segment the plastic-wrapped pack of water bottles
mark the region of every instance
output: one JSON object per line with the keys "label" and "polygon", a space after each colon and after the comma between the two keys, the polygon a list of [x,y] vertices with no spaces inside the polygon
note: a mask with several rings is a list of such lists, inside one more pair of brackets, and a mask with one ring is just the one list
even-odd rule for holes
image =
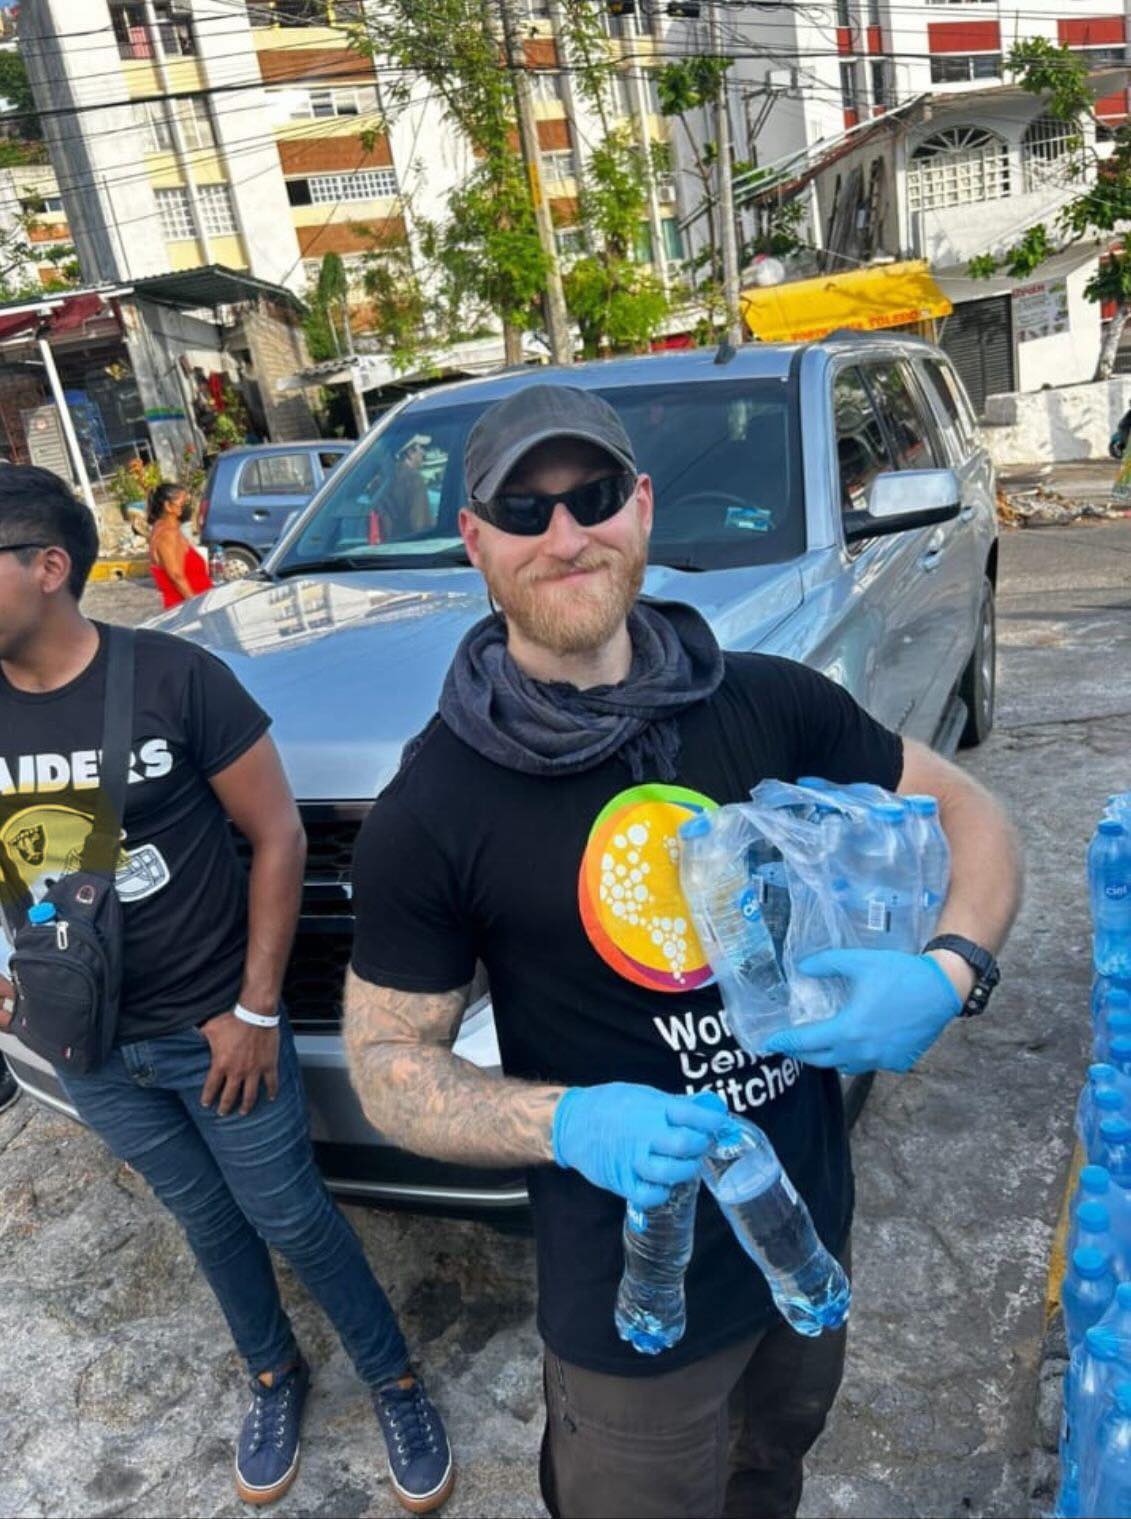
{"label": "plastic-wrapped pack of water bottles", "polygon": [[691,819],[680,829],[681,883],[700,942],[716,976],[734,1036],[752,1053],[758,1053],[768,1035],[783,1027],[828,1018],[837,1013],[844,992],[834,979],[804,977],[798,967],[807,956],[827,948],[882,948],[917,953],[934,932],[949,880],[949,852],[934,797],[898,796],[872,784],[839,786],[808,776],[794,785],[768,780],[754,789],[749,803],[729,805]]}
{"label": "plastic-wrapped pack of water bottles", "polygon": [[1077,1107],[1077,1133],[1084,1161],[1070,1208],[1066,1266],[1061,1296],[1070,1360],[1065,1376],[1060,1446],[1060,1483],[1055,1512],[1062,1519],[1102,1516],[1106,1519],[1131,1519],[1131,792],[1110,798],[1087,851],[1088,881],[1092,916],[1094,977],[1091,1001],[1093,1059]]}

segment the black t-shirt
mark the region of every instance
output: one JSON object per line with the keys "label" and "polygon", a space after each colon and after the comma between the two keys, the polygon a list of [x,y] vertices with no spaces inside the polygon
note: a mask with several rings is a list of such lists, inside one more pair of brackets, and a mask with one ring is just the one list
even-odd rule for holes
{"label": "black t-shirt", "polygon": [[[840,782],[869,781],[894,790],[902,773],[902,741],[867,715],[840,687],[802,665],[762,655],[727,655],[725,679],[714,695],[683,713],[678,780],[634,785],[617,758],[583,773],[551,778],[517,773],[486,760],[436,721],[418,751],[377,800],[359,835],[354,862],[355,972],[374,984],[430,994],[465,985],[481,958],[489,975],[504,1070],[510,1076],[581,1086],[626,1079],[680,1094],[711,1090],[766,1131],[830,1249],[842,1246],[851,1219],[852,1181],[838,1077],[781,1057],[752,1058],[735,1043],[720,1015],[720,1000],[679,896],[675,834],[680,822],[706,804],[744,801],[757,781],[815,773]],[[659,1358],[642,1357],[616,1337],[612,1309],[622,1266],[623,1200],[554,1165],[529,1172],[538,1257],[540,1331],[548,1345],[568,1363],[615,1374],[657,1374],[688,1364],[754,1331],[774,1314],[764,1279],[741,1249],[705,1188],[700,1194],[694,1255],[687,1276],[687,1331],[682,1343]]]}
{"label": "black t-shirt", "polygon": [[[223,663],[197,646],[162,632],[137,630],[132,756],[116,885],[124,907],[124,987],[117,1043],[162,1035],[230,1009],[239,994],[247,941],[246,875],[236,853],[227,821],[208,779],[234,763],[266,730],[270,721]],[[100,625],[100,649],[91,664],[67,686],[43,694],[18,691],[0,674],[0,938],[22,920],[22,911],[60,876],[76,869],[92,822],[102,732],[107,642]]]}

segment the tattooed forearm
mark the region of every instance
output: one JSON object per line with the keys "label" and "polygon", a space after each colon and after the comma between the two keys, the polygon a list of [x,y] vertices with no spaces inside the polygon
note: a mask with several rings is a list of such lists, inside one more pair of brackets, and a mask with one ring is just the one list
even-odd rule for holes
{"label": "tattooed forearm", "polygon": [[397,1145],[414,1152],[449,1161],[486,1166],[522,1165],[553,1160],[551,1131],[553,1112],[564,1088],[490,1076],[452,1053],[451,1047],[469,1001],[470,987],[442,994],[407,993],[371,985],[350,971],[347,977],[344,1034],[352,1082],[370,1122]]}

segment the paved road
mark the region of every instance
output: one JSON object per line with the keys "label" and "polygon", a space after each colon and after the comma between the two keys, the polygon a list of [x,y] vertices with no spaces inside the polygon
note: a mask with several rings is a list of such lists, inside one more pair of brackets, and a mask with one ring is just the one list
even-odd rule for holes
{"label": "paved road", "polygon": [[[953,1029],[914,1076],[880,1079],[857,1132],[857,1289],[848,1375],[838,1408],[811,1462],[804,1516],[1011,1516],[1026,1512],[1047,1253],[1068,1160],[1072,1103],[1084,1062],[1088,964],[1081,852],[1105,795],[1131,783],[1131,523],[1010,533],[1002,543],[1000,724],[990,743],[964,763],[1013,807],[1030,851],[1028,900],[1005,959],[1006,980],[983,1024]],[[5,1347],[0,1422],[0,1514],[238,1514],[230,1483],[231,1443],[243,1400],[238,1367],[211,1299],[193,1272],[174,1226],[89,1135],[22,1102],[0,1121],[0,1338]],[[540,1515],[534,1474],[541,1410],[530,1246],[479,1227],[356,1211],[351,1213],[451,1421],[463,1475],[449,1514]],[[364,1399],[325,1325],[284,1271],[284,1290],[318,1370],[308,1421],[303,1474],[279,1515],[397,1514]],[[90,611],[130,621],[147,614],[155,598],[143,585],[94,588]]]}

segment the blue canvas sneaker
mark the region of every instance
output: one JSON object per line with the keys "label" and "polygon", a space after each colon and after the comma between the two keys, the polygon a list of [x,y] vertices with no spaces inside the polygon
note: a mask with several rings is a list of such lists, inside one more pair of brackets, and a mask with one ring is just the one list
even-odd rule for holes
{"label": "blue canvas sneaker", "polygon": [[236,1457],[235,1476],[237,1494],[244,1502],[260,1505],[275,1501],[289,1489],[297,1474],[299,1463],[301,1419],[310,1381],[310,1368],[301,1357],[298,1362],[284,1369],[260,1374],[251,1380],[252,1400],[241,1427]]}
{"label": "blue canvas sneaker", "polygon": [[404,1507],[415,1514],[428,1513],[439,1507],[451,1493],[455,1475],[451,1449],[441,1417],[419,1380],[411,1372],[384,1384],[373,1392],[374,1405],[388,1451],[390,1477],[397,1496]]}

